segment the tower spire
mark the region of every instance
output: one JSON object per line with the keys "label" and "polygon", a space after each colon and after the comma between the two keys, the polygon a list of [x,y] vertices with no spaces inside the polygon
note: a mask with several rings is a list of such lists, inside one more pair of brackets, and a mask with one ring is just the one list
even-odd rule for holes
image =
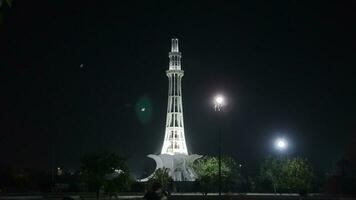
{"label": "tower spire", "polygon": [[182,91],[181,82],[184,72],[181,68],[181,54],[178,48],[178,39],[174,38],[172,41],[171,52],[169,52],[169,56],[170,60],[169,65],[169,70],[165,71],[169,80],[168,101],[167,111],[166,126],[164,141],[162,147],[161,154],[169,154],[173,155],[177,153],[184,154],[188,155],[188,151],[186,146],[184,128],[183,114],[182,97]]}
{"label": "tower spire", "polygon": [[181,70],[181,57],[182,57],[180,52],[179,51],[178,43],[178,39],[174,38],[172,39],[171,48],[171,52],[169,52],[169,56],[170,60],[169,65],[169,70]]}
{"label": "tower spire", "polygon": [[179,52],[178,39],[174,38],[172,39],[171,52]]}

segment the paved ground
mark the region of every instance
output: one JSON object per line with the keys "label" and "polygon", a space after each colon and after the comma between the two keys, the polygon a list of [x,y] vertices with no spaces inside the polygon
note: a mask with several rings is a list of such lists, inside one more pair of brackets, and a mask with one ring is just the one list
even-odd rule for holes
{"label": "paved ground", "polygon": [[[271,194],[261,194],[257,193],[239,194],[234,194],[224,195],[220,197],[216,194],[209,194],[206,196],[204,196],[199,193],[180,193],[178,194],[173,194],[169,198],[169,200],[356,200],[356,198],[348,197],[331,196],[319,195],[313,195],[305,197],[302,197],[296,194],[277,194],[279,195]],[[61,200],[65,197],[71,197],[76,200],[95,200],[97,196],[93,193],[78,193],[74,194],[52,193],[46,193],[44,194],[0,194],[0,200]],[[137,195],[120,195],[118,199],[135,200],[142,199],[142,193]],[[106,200],[111,199],[107,196],[102,196],[101,200]]]}

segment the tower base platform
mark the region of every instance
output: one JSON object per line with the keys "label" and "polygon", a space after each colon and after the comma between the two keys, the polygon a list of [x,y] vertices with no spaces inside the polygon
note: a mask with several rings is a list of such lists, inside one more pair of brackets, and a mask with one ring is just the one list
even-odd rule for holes
{"label": "tower base platform", "polygon": [[[153,159],[156,163],[156,170],[160,168],[165,168],[169,169],[169,174],[173,180],[174,181],[194,181],[198,178],[192,167],[193,162],[203,156],[195,154],[190,155],[182,154],[173,154],[175,155],[165,154],[156,155],[154,154],[149,154],[148,157]],[[153,175],[152,173],[152,175],[146,178],[141,180],[142,181],[148,181]]]}

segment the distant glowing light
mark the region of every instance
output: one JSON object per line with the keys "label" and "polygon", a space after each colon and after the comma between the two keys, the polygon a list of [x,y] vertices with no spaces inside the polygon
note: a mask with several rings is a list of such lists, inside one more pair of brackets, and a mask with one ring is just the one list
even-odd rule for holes
{"label": "distant glowing light", "polygon": [[222,104],[224,100],[222,96],[221,95],[217,95],[219,96],[216,96],[215,101],[217,104]]}
{"label": "distant glowing light", "polygon": [[57,167],[57,176],[59,176],[63,175],[63,170],[59,167]]}
{"label": "distant glowing light", "polygon": [[224,97],[221,95],[217,95],[216,97],[215,95],[214,102],[214,107],[215,111],[221,111],[221,109],[224,103]]}
{"label": "distant glowing light", "polygon": [[287,149],[288,145],[288,142],[283,138],[278,138],[275,142],[275,146],[278,150],[282,150],[280,151]]}
{"label": "distant glowing light", "polygon": [[114,172],[118,174],[120,174],[124,173],[124,171],[120,169],[115,169]]}
{"label": "distant glowing light", "polygon": [[145,96],[140,97],[137,102],[135,106],[135,110],[136,116],[137,116],[139,121],[144,124],[148,123],[151,120],[152,116],[152,106],[150,98],[148,96],[144,95]]}

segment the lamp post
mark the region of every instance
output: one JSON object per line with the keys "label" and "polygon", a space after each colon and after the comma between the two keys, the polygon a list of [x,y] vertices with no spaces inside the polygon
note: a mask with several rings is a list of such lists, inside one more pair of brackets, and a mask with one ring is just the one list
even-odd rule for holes
{"label": "lamp post", "polygon": [[[278,152],[277,158],[282,162],[283,157],[284,159],[284,154],[288,147],[288,141],[283,137],[279,137],[274,140],[274,147]],[[276,195],[277,190],[275,181],[273,177],[272,178],[274,192]]]}
{"label": "lamp post", "polygon": [[287,139],[283,137],[279,137],[275,139],[274,144],[274,148],[276,149],[277,153],[277,157],[280,159],[284,159],[288,158],[288,154],[290,153],[289,143]]}
{"label": "lamp post", "polygon": [[[220,124],[219,122],[218,137],[218,183],[219,199],[221,196],[221,129]],[[224,97],[221,95],[217,95],[214,100],[214,108],[215,112],[221,112],[222,110],[223,105],[224,101]]]}

